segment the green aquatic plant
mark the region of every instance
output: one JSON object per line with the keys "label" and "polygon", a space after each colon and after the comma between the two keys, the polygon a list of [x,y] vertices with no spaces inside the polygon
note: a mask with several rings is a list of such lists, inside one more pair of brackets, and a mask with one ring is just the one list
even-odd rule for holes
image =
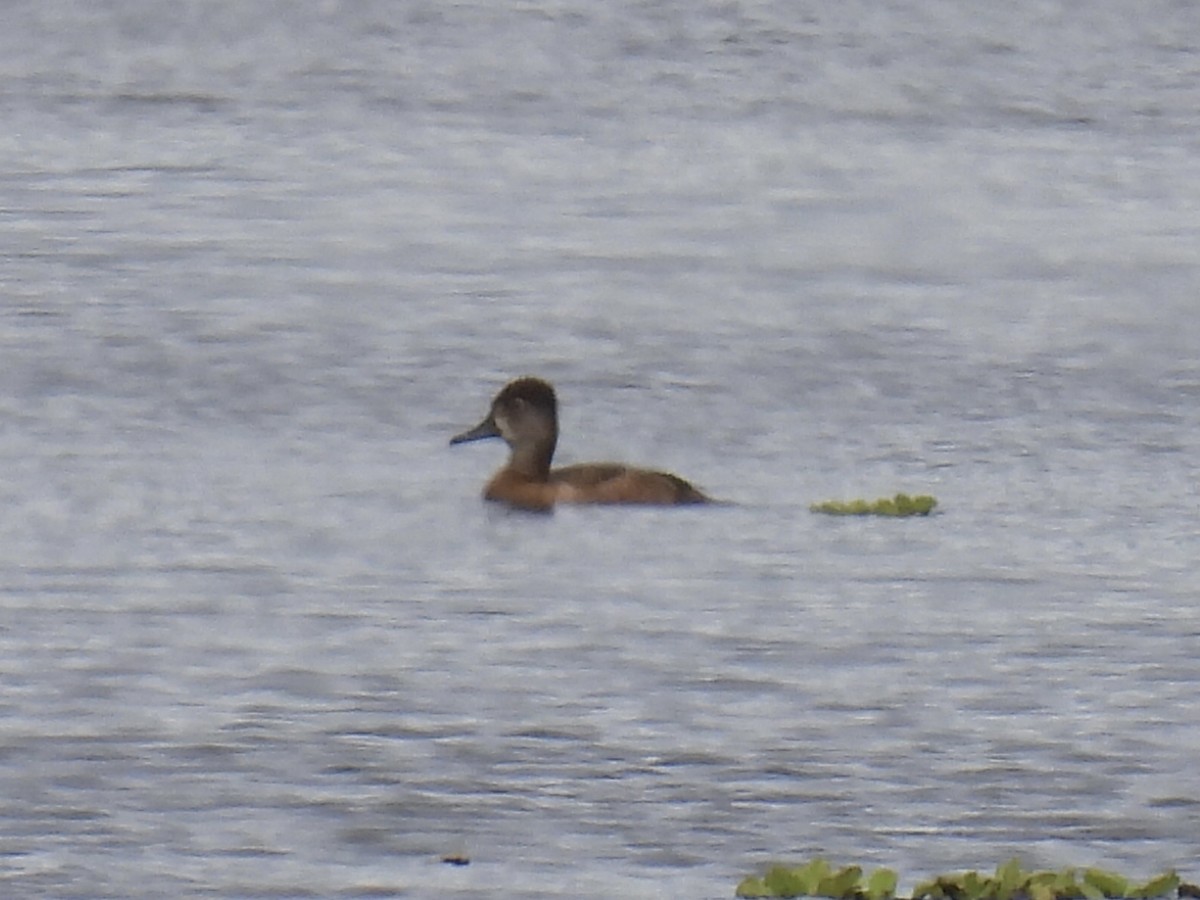
{"label": "green aquatic plant", "polygon": [[[1030,871],[1022,870],[1018,858],[1002,863],[991,876],[974,871],[939,876],[917,884],[910,900],[1151,900],[1172,895],[1191,898],[1200,896],[1200,888],[1183,882],[1173,869],[1143,883],[1138,883],[1118,874],[1097,868]],[[826,860],[817,858],[802,866],[772,865],[763,876],[748,876],[737,886],[736,896],[740,898],[776,898],[819,897],[834,900],[893,900],[898,878],[893,870],[880,868],[864,879],[861,867],[852,865],[835,871]]]}
{"label": "green aquatic plant", "polygon": [[869,515],[891,517],[928,516],[937,505],[937,501],[933,496],[925,495],[912,496],[899,492],[895,496],[882,498],[874,501],[859,499],[848,501],[828,501],[812,504],[810,510],[817,513],[845,516],[865,516]]}
{"label": "green aquatic plant", "polygon": [[772,866],[762,877],[751,876],[743,880],[735,890],[738,898],[776,898],[819,897],[834,900],[892,900],[897,882],[897,875],[889,869],[878,869],[865,879],[861,867],[849,866],[834,870],[826,860],[817,858],[802,866],[792,867],[781,865]]}
{"label": "green aquatic plant", "polygon": [[1058,871],[1023,871],[1015,858],[998,867],[993,876],[982,876],[975,872],[944,876],[916,885],[912,895],[913,900],[1119,900],[1144,900],[1167,896],[1179,888],[1181,881],[1175,871],[1170,871],[1139,885],[1118,874],[1095,868],[1082,869],[1068,868]]}

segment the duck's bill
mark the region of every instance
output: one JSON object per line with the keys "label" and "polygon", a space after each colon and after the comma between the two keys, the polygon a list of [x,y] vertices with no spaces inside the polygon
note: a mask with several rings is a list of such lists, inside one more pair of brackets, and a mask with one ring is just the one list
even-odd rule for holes
{"label": "duck's bill", "polygon": [[451,445],[491,438],[496,438],[502,436],[491,415],[478,425],[469,430],[454,436],[450,440]]}

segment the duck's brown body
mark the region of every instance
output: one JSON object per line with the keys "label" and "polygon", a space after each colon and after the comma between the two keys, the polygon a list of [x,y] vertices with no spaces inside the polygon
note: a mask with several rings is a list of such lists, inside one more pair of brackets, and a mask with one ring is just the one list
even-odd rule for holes
{"label": "duck's brown body", "polygon": [[708,498],[685,480],[671,474],[636,468],[614,463],[595,463],[574,465],[550,470],[545,476],[531,477],[507,466],[494,475],[484,490],[484,498],[523,508],[548,509],[559,503],[627,504],[670,505],[708,502]]}
{"label": "duck's brown body", "polygon": [[451,439],[452,444],[495,437],[503,438],[511,449],[510,461],[489,482],[484,491],[485,499],[531,510],[547,510],[560,503],[679,505],[709,502],[709,498],[685,480],[671,474],[612,463],[587,463],[551,469],[551,464],[557,440],[557,404],[553,388],[541,379],[525,377],[509,383],[495,398],[488,416],[478,426]]}

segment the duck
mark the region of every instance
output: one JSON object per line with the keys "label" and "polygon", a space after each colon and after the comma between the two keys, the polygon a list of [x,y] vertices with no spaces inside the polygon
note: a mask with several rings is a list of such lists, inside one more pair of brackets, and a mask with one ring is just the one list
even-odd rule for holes
{"label": "duck", "polygon": [[511,451],[507,464],[490,479],[483,491],[484,499],[524,510],[548,511],[558,504],[632,504],[666,506],[712,503],[711,498],[682,478],[669,473],[609,462],[576,464],[552,469],[551,465],[558,438],[557,397],[552,385],[539,377],[524,376],[508,382],[493,399],[488,414],[478,425],[451,438],[450,446],[497,437],[505,441]]}

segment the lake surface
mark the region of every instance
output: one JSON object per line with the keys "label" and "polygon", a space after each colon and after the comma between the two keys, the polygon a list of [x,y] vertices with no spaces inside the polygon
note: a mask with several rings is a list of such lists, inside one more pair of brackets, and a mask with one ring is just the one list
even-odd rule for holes
{"label": "lake surface", "polygon": [[[7,4],[0,44],[0,492],[0,893],[13,897],[731,897],[738,879],[775,859],[895,866],[903,882],[1020,856],[1027,866],[1101,865],[1145,878],[1170,867],[1200,878],[1200,216],[1200,5],[1175,2],[1069,4],[1028,0],[982,9],[946,2],[195,2],[48,0]],[[512,375],[549,377],[562,398],[561,461],[617,458],[677,471],[731,505],[679,510],[566,509],[535,517],[488,508],[478,492],[504,456],[501,445],[446,446]],[[921,520],[834,519],[810,514],[809,503],[902,492],[936,494],[939,513]]]}

